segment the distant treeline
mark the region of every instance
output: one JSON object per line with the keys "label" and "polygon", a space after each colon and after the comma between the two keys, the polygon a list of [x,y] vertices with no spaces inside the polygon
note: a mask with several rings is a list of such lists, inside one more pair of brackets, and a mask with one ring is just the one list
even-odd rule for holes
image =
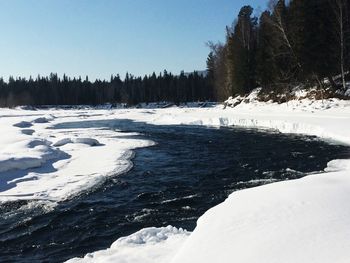
{"label": "distant treeline", "polygon": [[[350,0],[276,0],[270,2],[269,9],[258,15],[254,15],[252,6],[243,6],[234,24],[226,29],[226,42],[217,44],[209,43],[211,50],[207,60],[207,66],[209,74],[209,80],[214,89],[214,96],[221,101],[231,95],[244,94],[259,86],[266,91],[276,91],[282,93],[295,86],[301,84],[324,88],[324,79],[328,79],[327,85],[334,89],[345,89],[346,74],[350,69]],[[340,74],[337,83],[332,77]]]}
{"label": "distant treeline", "polygon": [[11,107],[21,105],[77,105],[82,104],[91,105],[95,105],[107,103],[125,103],[131,105],[135,105],[141,102],[154,102],[165,101],[177,103],[185,102],[213,100],[212,88],[208,86],[207,76],[196,72],[188,74],[182,73],[176,76],[166,71],[157,75],[154,72],[151,76],[137,77],[127,74],[124,80],[118,76],[112,76],[109,81],[105,81],[97,80],[93,82],[89,81],[87,77],[83,80],[80,78],[70,78],[65,75],[61,78],[52,73],[47,77],[41,77],[39,76],[35,79],[13,78],[11,76],[7,82],[0,78],[0,107]]}

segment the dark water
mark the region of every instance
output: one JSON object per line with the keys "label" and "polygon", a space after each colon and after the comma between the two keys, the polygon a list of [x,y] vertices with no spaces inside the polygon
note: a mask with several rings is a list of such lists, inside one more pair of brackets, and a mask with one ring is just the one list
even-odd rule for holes
{"label": "dark water", "polygon": [[233,191],[276,181],[299,178],[311,172],[324,170],[328,161],[339,158],[349,158],[350,152],[349,147],[326,144],[312,137],[306,137],[259,132],[251,130],[224,128],[220,129],[197,127],[163,126],[154,126],[126,121],[102,122],[66,123],[55,128],[94,127],[104,127],[141,132],[140,138],[147,138],[157,142],[156,146],[137,150],[133,161],[135,166],[129,173],[110,179],[99,187],[72,200],[60,204],[52,211],[44,212],[38,206],[31,209],[19,209],[25,203],[5,204],[0,209],[0,262],[59,262],[91,252],[109,247],[113,241],[122,236],[131,234],[145,227],[154,226],[158,227],[172,225],[193,231],[197,220],[205,211],[221,202]]}

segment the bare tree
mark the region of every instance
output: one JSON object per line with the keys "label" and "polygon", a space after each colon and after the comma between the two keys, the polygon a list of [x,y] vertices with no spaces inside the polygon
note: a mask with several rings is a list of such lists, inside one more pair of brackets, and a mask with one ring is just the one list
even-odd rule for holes
{"label": "bare tree", "polygon": [[278,6],[280,2],[281,1],[275,0],[270,0],[269,5],[268,3],[269,8],[273,11],[273,15],[270,20],[270,22],[277,32],[280,37],[282,41],[281,41],[295,61],[297,65],[297,67],[301,69],[302,67],[292,45],[288,35],[287,32],[286,26],[283,21],[283,17],[282,10],[283,9]]}
{"label": "bare tree", "polygon": [[339,40],[339,51],[340,67],[342,83],[342,87],[345,91],[346,88],[345,75],[345,45],[346,47],[345,38],[345,33],[346,15],[345,13],[347,9],[348,1],[349,0],[329,0],[330,4],[331,5],[335,15],[335,30],[337,34],[337,36]]}
{"label": "bare tree", "polygon": [[[278,61],[282,61],[284,63],[279,63],[277,62],[278,66],[277,70],[279,78],[275,80],[274,85],[278,87],[285,87],[287,83],[291,84],[291,81],[295,80],[299,72],[302,72],[303,69],[299,57],[298,57],[287,30],[286,19],[284,12],[285,10],[285,0],[270,0],[268,5],[271,13],[271,15],[266,17],[265,22],[270,25],[272,31],[273,37],[273,47],[270,52],[273,60]],[[285,62],[287,59],[288,63]]]}

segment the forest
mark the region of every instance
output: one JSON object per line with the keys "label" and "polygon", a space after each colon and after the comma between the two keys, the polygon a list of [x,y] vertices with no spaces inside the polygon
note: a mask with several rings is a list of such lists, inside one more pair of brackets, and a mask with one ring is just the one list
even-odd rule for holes
{"label": "forest", "polygon": [[226,43],[209,43],[211,51],[207,59],[208,80],[213,88],[214,97],[219,101],[223,100],[232,95],[245,94],[257,87],[261,87],[263,91],[270,91],[285,93],[297,86],[325,88],[327,86],[334,90],[345,90],[347,73],[350,68],[350,5],[348,0],[293,0],[287,1],[281,0],[270,1],[268,10],[256,15],[251,5],[242,7],[237,18],[232,25],[226,28]]}
{"label": "forest", "polygon": [[7,82],[0,78],[0,107],[11,107],[19,105],[77,105],[82,104],[95,105],[107,103],[125,103],[129,105],[135,105],[142,102],[148,103],[164,101],[178,103],[197,101],[223,101],[230,96],[247,94],[257,87],[261,87],[263,91],[272,91],[280,93],[285,93],[297,86],[325,88],[327,86],[334,90],[345,90],[348,73],[350,69],[350,5],[347,0],[271,0],[266,11],[255,13],[251,6],[243,6],[231,26],[226,26],[226,39],[224,43],[207,42],[210,50],[207,60],[207,74],[194,73],[174,75],[165,71],[161,73],[137,77],[127,73],[123,81],[119,75],[111,76],[110,80],[99,80],[91,81],[86,77],[70,78],[65,75],[61,78],[53,73],[46,77],[39,76],[34,79],[16,78],[10,77]]}
{"label": "forest", "polygon": [[87,77],[83,80],[80,78],[70,78],[65,75],[61,78],[52,73],[47,77],[41,77],[39,76],[35,79],[14,78],[10,77],[8,83],[0,78],[0,107],[11,107],[21,105],[33,105],[37,106],[50,105],[97,105],[109,103],[121,103],[129,105],[135,105],[142,102],[146,103],[153,102],[171,102],[175,103],[213,100],[212,89],[209,85],[206,75],[195,72],[186,74],[183,71],[180,75],[176,76],[166,71],[157,75],[154,72],[151,76],[135,77],[127,73],[123,81],[119,75],[111,76],[110,81],[102,80],[96,80],[92,82]]}

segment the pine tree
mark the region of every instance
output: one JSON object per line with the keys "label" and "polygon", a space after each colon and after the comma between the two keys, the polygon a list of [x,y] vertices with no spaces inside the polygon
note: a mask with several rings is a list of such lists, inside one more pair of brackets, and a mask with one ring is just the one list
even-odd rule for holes
{"label": "pine tree", "polygon": [[213,88],[215,84],[214,85],[215,81],[214,77],[215,71],[215,57],[213,51],[211,51],[208,56],[207,59],[206,63],[207,67],[207,77],[208,85]]}

